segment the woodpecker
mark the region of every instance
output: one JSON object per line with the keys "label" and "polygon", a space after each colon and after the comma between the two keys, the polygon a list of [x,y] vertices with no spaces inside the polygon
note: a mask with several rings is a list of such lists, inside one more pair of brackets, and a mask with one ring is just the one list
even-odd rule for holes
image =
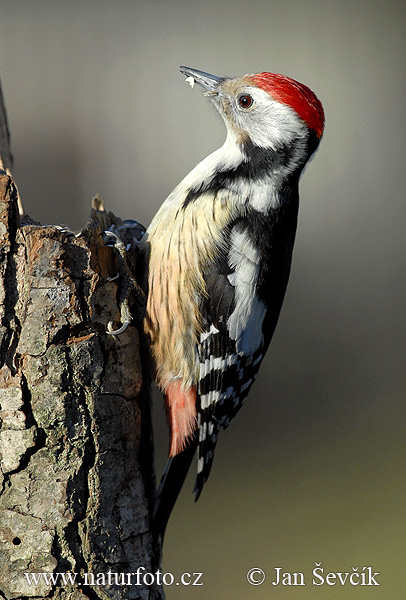
{"label": "woodpecker", "polygon": [[227,426],[241,407],[254,381],[275,329],[284,297],[289,275],[298,214],[298,182],[305,165],[318,147],[324,128],[323,105],[308,87],[286,76],[264,72],[236,77],[217,76],[183,66],[179,68],[191,84],[197,83],[223,118],[227,134],[223,145],[197,165],[172,192],[154,217],[142,241],[148,264],[148,293],[144,331],[149,337],[157,384],[164,393],[170,430],[169,460],[159,487],[154,512],[153,529],[156,536],[163,535],[168,519],[196,450],[197,454],[197,476],[194,492],[197,500],[209,475],[219,431]]}

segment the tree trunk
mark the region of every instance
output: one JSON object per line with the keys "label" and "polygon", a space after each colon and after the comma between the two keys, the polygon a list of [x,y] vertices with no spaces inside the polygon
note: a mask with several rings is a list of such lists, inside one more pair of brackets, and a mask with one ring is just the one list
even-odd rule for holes
{"label": "tree trunk", "polygon": [[[116,297],[122,280],[110,280],[117,272],[117,250],[103,245],[97,220],[118,221],[112,214],[94,210],[92,223],[77,236],[61,230],[32,223],[20,227],[16,191],[5,155],[11,156],[0,131],[0,149],[6,170],[0,171],[0,486],[0,598],[115,599],[160,599],[164,597],[158,578],[142,577],[146,572],[155,574],[159,566],[159,549],[153,549],[149,518],[155,489],[148,381],[142,368],[146,361],[136,322],[117,338],[106,333],[107,322],[120,320]],[[2,122],[0,128],[7,132],[7,122]],[[0,106],[0,120],[5,111]]]}

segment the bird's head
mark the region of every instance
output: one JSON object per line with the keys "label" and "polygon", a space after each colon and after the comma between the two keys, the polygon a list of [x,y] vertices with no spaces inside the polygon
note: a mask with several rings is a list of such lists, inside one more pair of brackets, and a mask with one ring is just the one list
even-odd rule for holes
{"label": "bird's head", "polygon": [[240,144],[252,143],[255,147],[271,149],[277,151],[297,145],[307,148],[305,162],[316,149],[324,130],[324,111],[321,103],[313,92],[306,86],[291,78],[278,74],[262,72],[234,78],[214,75],[182,66],[180,70],[191,84],[195,82],[205,89],[204,95],[209,97],[223,118],[228,130]]}

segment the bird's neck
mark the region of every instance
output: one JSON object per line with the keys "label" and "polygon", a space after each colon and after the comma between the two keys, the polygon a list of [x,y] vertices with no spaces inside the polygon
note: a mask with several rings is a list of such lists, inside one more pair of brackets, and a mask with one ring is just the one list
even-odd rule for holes
{"label": "bird's neck", "polygon": [[259,212],[266,214],[269,210],[278,206],[289,200],[290,195],[289,188],[296,188],[303,165],[303,156],[305,152],[303,148],[267,148],[256,146],[249,140],[237,140],[234,135],[229,134],[223,146],[211,154],[193,169],[181,184],[186,192],[185,204],[191,202],[204,192],[215,194],[228,190],[243,205],[250,206]]}

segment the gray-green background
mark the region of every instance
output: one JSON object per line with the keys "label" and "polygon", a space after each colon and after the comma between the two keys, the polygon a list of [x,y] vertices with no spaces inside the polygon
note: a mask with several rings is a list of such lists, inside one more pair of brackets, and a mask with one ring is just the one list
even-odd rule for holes
{"label": "gray-green background", "polygon": [[[184,175],[224,140],[224,128],[198,89],[190,90],[177,68],[181,64],[219,74],[235,75],[264,70],[285,73],[309,85],[322,100],[326,113],[326,132],[319,151],[302,180],[299,228],[290,283],[277,331],[258,380],[241,412],[220,439],[210,480],[198,504],[194,504],[190,476],[168,527],[163,567],[178,576],[185,571],[203,571],[204,587],[167,588],[167,600],[310,599],[371,599],[397,600],[406,597],[404,578],[405,528],[405,199],[405,2],[308,0],[276,1],[98,1],[2,0],[0,6],[0,74],[7,103],[15,162],[15,174],[28,214],[43,222],[64,222],[77,229],[86,221],[91,196],[99,191],[110,209],[147,225],[162,201]],[[311,586],[311,574],[315,560],[334,573],[371,565],[379,575],[380,587]],[[306,587],[271,586],[275,567],[306,573]],[[166,433],[159,398],[155,403],[158,472],[165,462]],[[268,577],[262,586],[249,586],[245,572],[254,567],[265,569]]]}

